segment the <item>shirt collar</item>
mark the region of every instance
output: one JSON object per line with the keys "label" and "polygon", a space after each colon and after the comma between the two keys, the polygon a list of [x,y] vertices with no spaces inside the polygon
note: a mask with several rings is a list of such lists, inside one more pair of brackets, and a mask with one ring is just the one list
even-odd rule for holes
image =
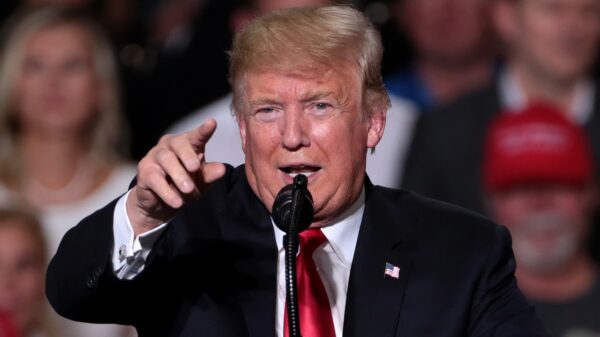
{"label": "shirt collar", "polygon": [[[360,228],[364,212],[365,202],[365,189],[364,186],[359,197],[352,206],[334,220],[332,224],[321,229],[336,254],[349,268],[352,263]],[[276,226],[271,218],[275,233],[276,242],[279,252],[283,251],[283,237],[285,233]]]}
{"label": "shirt collar", "polygon": [[[593,113],[595,94],[595,85],[593,81],[589,80],[584,80],[577,84],[572,102],[568,112],[570,117],[574,121],[581,125],[586,123],[591,117]],[[499,87],[501,102],[503,106],[508,108],[512,111],[518,111],[525,107],[527,103],[525,95],[518,81],[507,67],[499,74]]]}

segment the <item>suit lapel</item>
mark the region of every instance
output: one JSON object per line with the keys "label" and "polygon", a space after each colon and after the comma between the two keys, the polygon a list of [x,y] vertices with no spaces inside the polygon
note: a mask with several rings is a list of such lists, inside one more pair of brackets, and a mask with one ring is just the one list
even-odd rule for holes
{"label": "suit lapel", "polygon": [[[385,198],[367,181],[366,186],[367,190],[365,210],[351,269],[344,322],[344,337],[385,336],[395,336],[405,289],[409,278],[412,260],[406,251],[403,240],[405,236],[403,222],[407,220],[407,216],[399,216],[403,212],[396,210],[402,206]],[[383,275],[387,264],[400,268],[398,278]]]}
{"label": "suit lapel", "polygon": [[219,213],[223,224],[223,239],[239,248],[240,254],[232,261],[235,272],[239,274],[239,286],[235,289],[237,298],[244,316],[249,337],[275,337],[277,270],[277,250],[273,229],[268,212],[249,187],[242,166],[235,171],[237,181],[233,182],[231,191],[226,197],[227,207]]}

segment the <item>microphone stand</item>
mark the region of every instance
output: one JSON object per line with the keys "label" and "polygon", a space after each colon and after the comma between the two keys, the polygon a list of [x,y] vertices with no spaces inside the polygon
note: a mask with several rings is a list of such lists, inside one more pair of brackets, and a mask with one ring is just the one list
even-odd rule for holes
{"label": "microphone stand", "polygon": [[275,224],[284,232],[285,264],[286,300],[286,305],[289,337],[301,337],[298,303],[296,265],[296,260],[299,243],[299,233],[307,228],[312,221],[313,213],[312,197],[307,187],[308,183],[307,177],[299,173],[294,179],[293,183],[284,187],[278,194],[273,204],[272,215]]}
{"label": "microphone stand", "polygon": [[301,332],[299,318],[297,292],[296,259],[299,242],[299,230],[300,218],[302,214],[302,210],[304,206],[306,189],[306,176],[300,176],[305,179],[295,179],[293,184],[290,220],[288,231],[284,237],[285,253],[286,287],[286,298],[288,318],[288,325],[289,337],[301,337]]}

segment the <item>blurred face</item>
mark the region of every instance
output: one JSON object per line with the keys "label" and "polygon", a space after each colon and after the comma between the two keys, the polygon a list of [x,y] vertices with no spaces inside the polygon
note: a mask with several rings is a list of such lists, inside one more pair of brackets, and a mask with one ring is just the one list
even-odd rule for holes
{"label": "blurred face", "polygon": [[[40,250],[35,241],[28,232],[17,225],[4,224],[0,225],[0,310],[7,312],[16,319],[18,325],[26,331],[40,314],[44,296],[44,265],[41,259]],[[10,222],[19,220],[6,220]]]}
{"label": "blurred face", "polygon": [[357,199],[363,187],[367,147],[375,147],[382,135],[385,122],[384,113],[374,113],[368,118],[363,114],[362,88],[356,71],[351,71],[352,67],[340,68],[346,71],[325,68],[320,71],[298,72],[252,72],[245,74],[244,110],[239,118],[241,138],[246,158],[246,171],[251,187],[268,209],[272,208],[273,201],[280,189],[293,181],[295,174],[302,173],[308,177],[308,187],[314,199],[315,215],[313,227],[327,225]]}
{"label": "blurred face", "polygon": [[510,230],[513,240],[513,247],[519,267],[533,271],[543,273],[552,272],[559,269],[581,250],[588,230],[593,201],[593,193],[589,188],[547,184],[524,185],[493,193],[490,198],[491,212],[497,222],[506,226]]}
{"label": "blurred face", "polygon": [[598,39],[600,35],[600,1],[596,0],[521,0],[511,7],[510,22],[506,35],[514,49],[514,57],[525,66],[542,75],[559,80],[569,80],[584,75],[596,58]]}
{"label": "blurred face", "polygon": [[20,114],[19,118],[22,128],[26,132],[38,132],[63,135],[83,132],[95,113],[98,93],[92,63],[92,56],[83,34],[74,25],[62,25],[43,30],[34,35],[26,45],[23,63],[17,89],[17,107]]}
{"label": "blurred face", "polygon": [[482,44],[489,34],[487,26],[486,0],[403,0],[396,11],[399,21],[412,41],[420,56],[455,62],[470,58],[482,48]]}

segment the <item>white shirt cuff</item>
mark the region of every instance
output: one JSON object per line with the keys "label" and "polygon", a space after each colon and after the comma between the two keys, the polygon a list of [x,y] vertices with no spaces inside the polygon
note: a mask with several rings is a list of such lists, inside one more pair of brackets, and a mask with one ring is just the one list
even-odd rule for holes
{"label": "white shirt cuff", "polygon": [[157,227],[136,237],[135,238],[134,233],[126,208],[127,200],[131,190],[119,199],[114,210],[113,225],[114,245],[112,255],[113,270],[116,276],[121,279],[132,279],[143,271],[147,257],[151,251],[154,244],[169,222],[164,223]]}

